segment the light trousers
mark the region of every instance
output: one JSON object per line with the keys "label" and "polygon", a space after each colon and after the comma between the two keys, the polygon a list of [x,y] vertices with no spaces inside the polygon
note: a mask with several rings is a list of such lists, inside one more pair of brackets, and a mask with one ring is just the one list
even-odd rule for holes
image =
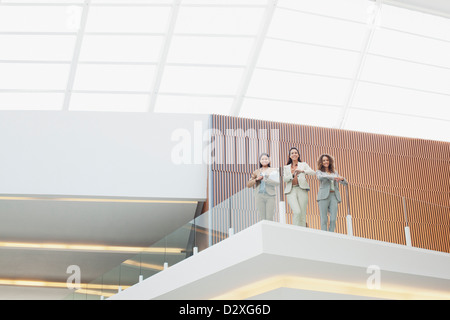
{"label": "light trousers", "polygon": [[267,193],[257,193],[256,192],[255,197],[256,208],[260,218],[260,220],[273,220],[274,213],[275,207],[275,196],[268,195]]}
{"label": "light trousers", "polygon": [[306,227],[306,214],[308,202],[308,191],[297,186],[293,186],[290,192],[286,194],[286,197],[289,205],[293,212],[293,224],[295,225],[302,226]]}
{"label": "light trousers", "polygon": [[[321,226],[321,230],[333,232],[335,231],[336,221],[338,206],[338,201],[336,197],[334,192],[330,192],[330,193],[327,199],[319,200],[318,203],[320,214]],[[328,228],[328,211],[330,214],[330,222]]]}

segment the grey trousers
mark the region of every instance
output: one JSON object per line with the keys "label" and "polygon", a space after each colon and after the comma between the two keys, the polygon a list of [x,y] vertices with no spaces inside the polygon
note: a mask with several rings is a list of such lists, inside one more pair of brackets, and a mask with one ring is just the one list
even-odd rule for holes
{"label": "grey trousers", "polygon": [[257,193],[256,192],[255,197],[256,208],[260,218],[260,220],[273,220],[274,213],[275,207],[275,196],[271,196],[265,193]]}
{"label": "grey trousers", "polygon": [[[336,197],[334,192],[330,192],[330,193],[327,199],[319,200],[318,203],[320,214],[321,226],[321,230],[333,232],[335,231],[336,221],[338,206],[338,201]],[[330,214],[330,220],[329,227],[328,229],[328,211]]]}
{"label": "grey trousers", "polygon": [[308,191],[297,186],[293,186],[290,192],[286,196],[288,203],[291,208],[293,212],[293,224],[300,226],[306,226],[306,214],[308,202]]}

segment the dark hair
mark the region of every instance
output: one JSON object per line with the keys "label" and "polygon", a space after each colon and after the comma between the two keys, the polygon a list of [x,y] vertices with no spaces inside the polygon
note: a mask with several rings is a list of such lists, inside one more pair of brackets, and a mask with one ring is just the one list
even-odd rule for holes
{"label": "dark hair", "polygon": [[335,172],[334,165],[334,158],[328,154],[322,154],[319,158],[317,162],[318,170],[325,172],[326,170],[323,166],[323,157],[325,157],[326,156],[329,160],[329,169],[331,173],[333,173]]}
{"label": "dark hair", "polygon": [[299,155],[299,157],[298,161],[301,162],[300,156],[300,152],[299,152],[298,148],[294,147],[291,147],[289,150],[288,156],[289,158],[287,164],[288,165],[292,163],[292,158],[291,160],[290,155],[291,151],[295,149],[295,151],[296,149]]}
{"label": "dark hair", "polygon": [[[259,157],[259,161],[258,159],[259,164],[259,168],[263,167],[262,166],[261,161],[260,163],[262,156],[267,156],[269,159],[270,157],[268,153],[261,153]],[[270,167],[270,163],[269,161],[268,167]]]}

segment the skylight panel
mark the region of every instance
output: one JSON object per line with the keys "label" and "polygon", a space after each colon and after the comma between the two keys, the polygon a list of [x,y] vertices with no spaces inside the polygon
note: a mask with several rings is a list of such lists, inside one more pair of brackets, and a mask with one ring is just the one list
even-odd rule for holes
{"label": "skylight panel", "polygon": [[343,77],[352,78],[358,59],[359,53],[346,51],[325,47],[273,39],[266,39],[258,60],[257,68],[273,68],[277,69],[303,73],[309,73],[328,76]]}
{"label": "skylight panel", "polygon": [[247,92],[247,97],[252,97],[283,100],[309,104],[322,104],[338,106],[344,104],[350,85],[350,80],[344,80],[319,76],[313,76],[288,72],[284,72],[256,69],[254,73],[252,81]]}
{"label": "skylight panel", "polygon": [[276,9],[268,34],[269,37],[295,41],[317,45],[322,45],[344,49],[355,50],[359,51],[367,32],[367,26],[364,24],[339,20],[332,18],[320,16],[294,11],[282,9]]}
{"label": "skylight panel", "polygon": [[378,29],[375,33],[369,51],[371,53],[399,59],[405,59],[415,62],[450,68],[450,42],[436,40],[432,38],[420,37],[406,33],[399,32],[385,29]]}
{"label": "skylight panel", "polygon": [[72,59],[75,42],[75,36],[55,35],[50,36],[46,35],[13,35],[9,34],[3,35],[0,34],[0,60],[32,60],[36,61],[40,60],[45,61],[63,61],[70,62]]}
{"label": "skylight panel", "polygon": [[13,63],[15,64],[0,63],[0,89],[15,90],[65,90],[69,73],[69,69],[70,65],[66,64],[46,64],[24,63]]}
{"label": "skylight panel", "polygon": [[325,15],[332,16],[337,18],[357,21],[365,23],[367,21],[367,17],[370,13],[370,9],[373,5],[373,2],[361,0],[286,0],[278,0],[278,7],[288,8],[301,11],[309,12],[321,15]]}
{"label": "skylight panel", "polygon": [[365,63],[364,69],[361,75],[361,80],[369,81],[419,90],[448,94],[450,94],[450,88],[448,84],[450,83],[450,69],[445,69],[416,64],[402,61],[396,61],[391,59],[375,56],[367,56]]}
{"label": "skylight panel", "polygon": [[167,22],[170,10],[170,7],[162,6],[163,7],[141,6],[90,6],[85,33],[97,32],[116,33],[132,32],[137,33],[165,33]]}
{"label": "skylight panel", "polygon": [[161,47],[163,40],[163,36],[144,36],[128,35],[124,36],[116,35],[85,35],[82,43],[80,55],[80,62],[91,61],[105,61],[128,62],[152,62],[156,63],[158,60]]}
{"label": "skylight panel", "polygon": [[110,93],[105,93],[101,94],[97,93],[82,93],[74,92],[72,94],[69,109],[71,111],[80,111],[123,112],[146,112],[148,107],[148,95],[144,94],[132,94]]}
{"label": "skylight panel", "polygon": [[160,92],[165,93],[199,94],[208,95],[234,95],[240,80],[243,70],[238,68],[196,67],[176,67],[167,65],[165,69],[160,88]]}
{"label": "skylight panel", "polygon": [[181,5],[179,10],[178,17],[175,28],[175,33],[202,34],[218,34],[241,35],[256,35],[265,8],[231,7],[217,7],[185,6]]}
{"label": "skylight panel", "polygon": [[150,92],[150,88],[153,77],[155,67],[151,65],[102,65],[80,64],[78,65],[74,85],[74,90],[105,91],[113,91]]}
{"label": "skylight panel", "polygon": [[232,102],[232,98],[220,97],[189,96],[181,95],[159,94],[156,103],[155,112],[166,113],[183,113],[206,114],[221,114],[228,115]]}
{"label": "skylight panel", "polygon": [[358,85],[358,89],[355,94],[353,102],[353,107],[358,108],[374,110],[378,110],[382,112],[411,115],[429,118],[444,119],[450,121],[450,95],[437,94],[382,85],[360,82]]}
{"label": "skylight panel", "polygon": [[[383,112],[374,111],[358,110],[353,109],[349,113],[345,129],[382,134],[417,138],[444,141],[450,141],[450,132],[448,129],[449,123],[448,121],[436,120],[418,117],[392,114],[388,114]],[[366,120],[370,118],[370,122]]]}
{"label": "skylight panel", "polygon": [[330,106],[311,105],[302,103],[292,102],[273,101],[263,99],[245,98],[241,109],[240,116],[255,119],[300,124],[327,127],[332,127],[335,123],[341,109]]}
{"label": "skylight panel", "polygon": [[0,32],[58,32],[75,32],[78,26],[79,26],[81,7],[71,5],[63,6],[50,6],[36,5],[24,6],[26,5],[15,6],[1,5],[0,16]]}
{"label": "skylight panel", "polygon": [[402,31],[420,35],[422,36],[436,38],[450,41],[450,19],[434,15],[421,12],[383,4],[381,8],[381,13],[380,26],[383,28],[388,28]]}
{"label": "skylight panel", "polygon": [[219,64],[224,65],[236,65],[245,66],[247,62],[252,45],[254,41],[250,38],[218,37],[179,36],[175,36],[172,38],[170,50],[168,54],[167,61],[169,63]]}
{"label": "skylight panel", "polygon": [[64,93],[52,93],[20,92],[0,92],[0,110],[61,110],[64,99]]}

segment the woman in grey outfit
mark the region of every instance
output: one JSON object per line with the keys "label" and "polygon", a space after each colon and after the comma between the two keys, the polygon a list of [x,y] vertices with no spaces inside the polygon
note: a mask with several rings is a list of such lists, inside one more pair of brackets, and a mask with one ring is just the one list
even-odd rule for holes
{"label": "woman in grey outfit", "polygon": [[266,153],[262,153],[259,158],[259,168],[253,172],[250,179],[247,183],[247,188],[254,188],[254,193],[257,211],[261,220],[273,220],[276,203],[276,188],[279,184],[279,173],[278,169],[270,167],[270,156]]}
{"label": "woman in grey outfit", "polygon": [[[343,177],[339,175],[334,166],[334,158],[327,154],[322,154],[318,160],[318,170],[316,171],[316,175],[320,183],[317,199],[319,207],[321,224],[321,230],[334,232],[335,230],[338,205],[341,201],[338,182],[346,186],[349,183]],[[328,211],[330,214],[330,221],[329,228],[328,228]]]}

